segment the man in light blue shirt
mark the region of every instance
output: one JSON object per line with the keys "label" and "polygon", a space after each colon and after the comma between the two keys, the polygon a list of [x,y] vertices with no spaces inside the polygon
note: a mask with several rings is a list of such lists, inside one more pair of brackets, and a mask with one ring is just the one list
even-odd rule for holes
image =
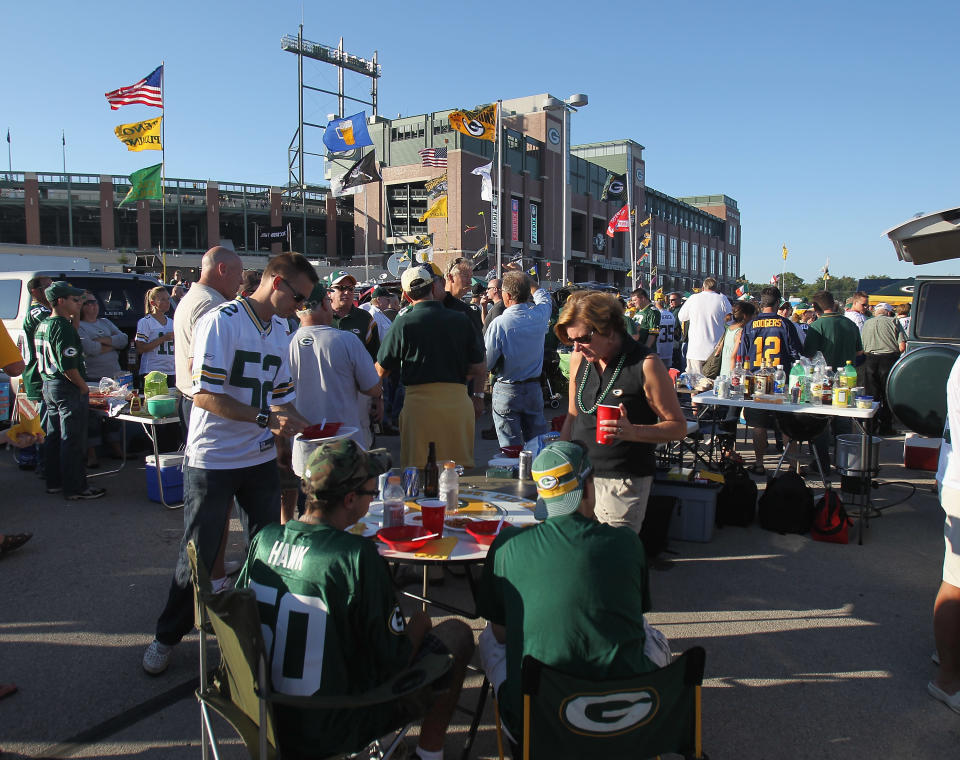
{"label": "man in light blue shirt", "polygon": [[546,431],[547,427],[543,414],[543,397],[540,382],[543,363],[544,339],[551,314],[550,294],[539,288],[527,274],[519,271],[510,271],[505,274],[501,284],[504,312],[488,324],[485,337],[487,368],[496,375],[492,396],[493,418],[500,446],[519,445]]}

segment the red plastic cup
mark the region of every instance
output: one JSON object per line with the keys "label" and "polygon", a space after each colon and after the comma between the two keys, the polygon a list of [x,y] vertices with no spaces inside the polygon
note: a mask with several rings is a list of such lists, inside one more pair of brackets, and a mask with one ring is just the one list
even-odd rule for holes
{"label": "red plastic cup", "polygon": [[440,500],[425,500],[420,502],[421,513],[422,517],[422,525],[431,533],[437,533],[438,537],[442,537],[445,517],[445,502]]}
{"label": "red plastic cup", "polygon": [[612,443],[612,434],[605,433],[601,426],[602,421],[614,421],[620,419],[620,413],[619,406],[605,405],[599,405],[596,412],[597,421],[596,440],[597,444],[608,444]]}

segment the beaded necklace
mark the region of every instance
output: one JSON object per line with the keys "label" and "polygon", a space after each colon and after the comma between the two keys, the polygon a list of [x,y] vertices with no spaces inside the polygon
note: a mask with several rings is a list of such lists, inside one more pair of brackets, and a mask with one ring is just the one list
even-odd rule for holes
{"label": "beaded necklace", "polygon": [[588,409],[584,406],[582,395],[591,370],[592,365],[588,362],[582,377],[577,393],[577,406],[579,411],[584,414],[594,414],[612,388],[618,377],[623,367],[625,360],[625,353],[621,353],[620,357],[609,382],[597,399],[596,403],[592,407]]}

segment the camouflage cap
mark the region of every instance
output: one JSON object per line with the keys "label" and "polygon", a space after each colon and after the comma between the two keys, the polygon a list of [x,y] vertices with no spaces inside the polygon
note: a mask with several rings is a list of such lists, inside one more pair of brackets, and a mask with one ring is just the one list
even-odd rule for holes
{"label": "camouflage cap", "polygon": [[311,311],[321,305],[328,292],[325,284],[321,281],[314,285],[310,295],[307,299],[297,306],[297,311]]}
{"label": "camouflage cap", "polygon": [[366,451],[352,439],[345,438],[320,445],[309,457],[304,468],[302,481],[305,493],[319,497],[334,497],[344,495],[361,487],[366,481],[387,471],[391,465],[391,456],[385,448]]}

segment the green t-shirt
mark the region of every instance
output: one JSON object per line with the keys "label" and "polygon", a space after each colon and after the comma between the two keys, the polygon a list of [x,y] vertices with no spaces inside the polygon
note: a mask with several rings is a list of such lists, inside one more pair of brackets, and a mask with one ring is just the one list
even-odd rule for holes
{"label": "green t-shirt", "polygon": [[[410,659],[412,648],[386,566],[372,541],[327,526],[291,521],[284,526],[271,523],[253,538],[247,562],[237,581],[238,588],[250,587],[256,594],[274,688],[281,693],[301,696],[358,694],[376,686],[403,669]],[[346,751],[353,751],[390,729],[393,705],[358,710],[308,711],[279,705],[276,711],[277,730],[285,746],[302,755],[323,757]]]}
{"label": "green t-shirt", "polygon": [[603,678],[617,674],[632,675],[657,669],[643,654],[645,636],[642,616],[650,607],[645,553],[636,532],[604,525],[574,512],[525,529],[504,529],[487,554],[478,592],[478,611],[485,619],[506,626],[507,678],[499,693],[500,707],[512,729],[522,724],[520,672],[523,655],[529,655],[576,676]]}
{"label": "green t-shirt", "polygon": [[34,401],[42,401],[42,378],[39,373],[37,355],[34,344],[35,334],[39,324],[52,314],[50,308],[38,302],[32,301],[28,313],[24,320],[22,328],[24,332],[24,344],[27,354],[25,358],[26,366],[22,376],[23,386],[28,399]]}
{"label": "green t-shirt", "polygon": [[468,366],[484,361],[484,348],[480,334],[475,331],[466,315],[444,307],[440,301],[422,301],[414,304],[405,311],[400,313],[385,337],[377,357],[377,362],[391,372],[399,371],[405,386],[439,382],[465,384]]}
{"label": "green t-shirt", "polygon": [[638,329],[637,341],[645,346],[650,334],[659,335],[661,316],[660,310],[652,302],[642,309],[638,310],[634,316]]}
{"label": "green t-shirt", "polygon": [[823,355],[827,365],[836,368],[844,366],[847,360],[853,361],[859,351],[863,349],[860,331],[852,321],[840,313],[825,313],[809,326],[803,346],[803,354],[808,357],[813,357],[819,350]]}
{"label": "green t-shirt", "polygon": [[380,344],[379,331],[371,314],[365,310],[352,306],[350,312],[344,317],[339,317],[335,312],[333,315],[332,326],[338,329],[353,333],[361,340],[371,357],[376,360]]}
{"label": "green t-shirt", "polygon": [[57,316],[50,316],[38,325],[34,335],[34,347],[37,357],[37,366],[42,380],[67,379],[65,373],[72,368],[78,370],[81,376],[85,376],[84,356],[79,335],[70,320]]}
{"label": "green t-shirt", "polygon": [[865,354],[900,354],[899,343],[907,340],[902,327],[896,318],[888,316],[877,316],[866,321],[861,332],[861,337]]}

